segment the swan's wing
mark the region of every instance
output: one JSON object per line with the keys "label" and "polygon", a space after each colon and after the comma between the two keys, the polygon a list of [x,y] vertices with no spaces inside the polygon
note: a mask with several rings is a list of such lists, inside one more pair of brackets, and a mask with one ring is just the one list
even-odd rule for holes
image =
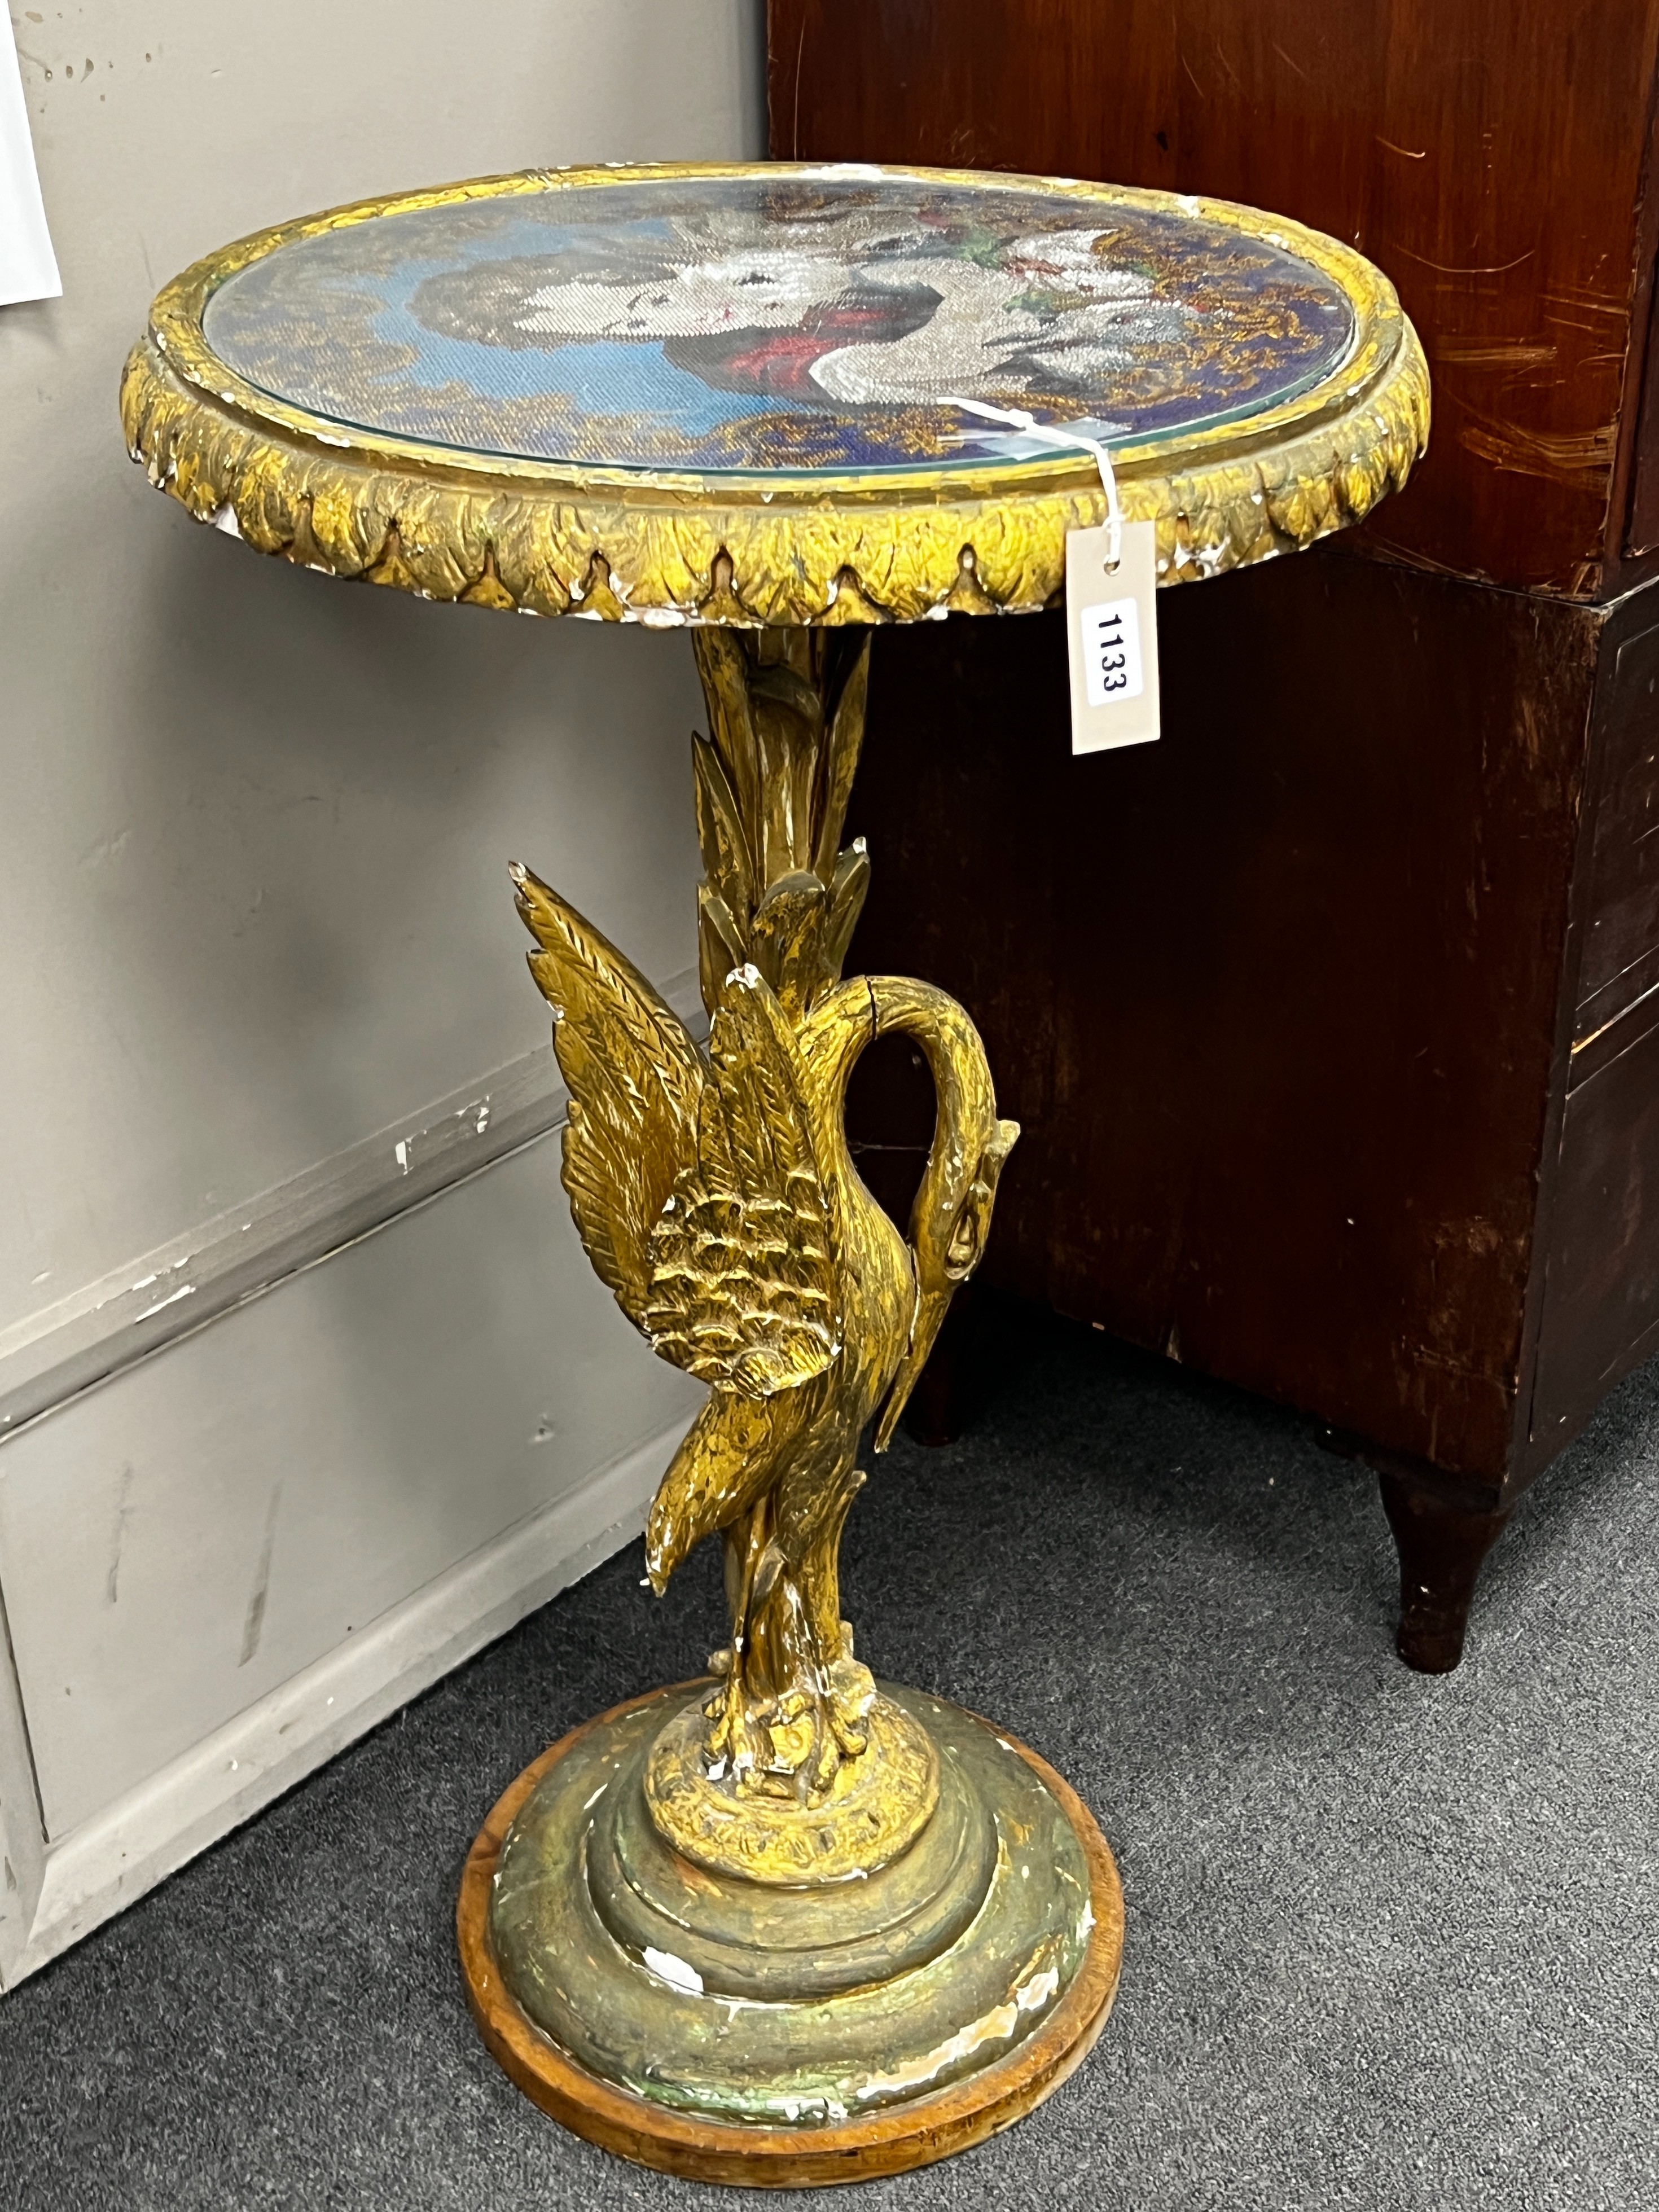
{"label": "swan's wing", "polygon": [[555,1012],[554,1045],[571,1097],[563,1144],[562,1176],[582,1242],[598,1273],[635,1324],[651,1332],[646,1316],[651,1294],[650,1234],[680,1173],[695,1154],[700,1097],[707,1081],[702,1057],[684,1025],[639,971],[572,908],[526,869],[514,866],[518,908],[539,949],[527,956],[532,974]]}
{"label": "swan's wing", "polygon": [[823,1370],[839,1352],[842,1330],[829,1198],[814,1148],[803,1063],[791,1027],[769,986],[751,966],[730,975],[714,1018],[709,1045],[710,1074],[701,1101],[696,1157],[683,1169],[651,1237],[652,1285],[644,1325],[662,1355],[719,1389],[759,1399],[801,1383]]}

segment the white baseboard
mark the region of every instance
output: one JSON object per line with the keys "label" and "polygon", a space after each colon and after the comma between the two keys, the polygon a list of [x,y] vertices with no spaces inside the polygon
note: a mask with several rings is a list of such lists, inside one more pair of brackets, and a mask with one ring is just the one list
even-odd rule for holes
{"label": "white baseboard", "polygon": [[677,1424],[465,1559],[153,1775],[112,1805],[5,1872],[14,1887],[0,1916],[0,1988],[10,1988],[246,1819],[638,1534],[652,1493],[684,1431]]}

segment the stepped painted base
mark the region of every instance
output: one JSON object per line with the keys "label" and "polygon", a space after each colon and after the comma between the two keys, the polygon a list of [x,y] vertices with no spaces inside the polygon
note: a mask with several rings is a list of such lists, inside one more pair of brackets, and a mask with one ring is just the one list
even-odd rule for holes
{"label": "stepped painted base", "polygon": [[532,2100],[571,2130],[638,2162],[688,2177],[780,2188],[830,2184],[908,2170],[981,2141],[1038,2104],[1080,2061],[1103,2023],[1116,1985],[1123,1935],[1121,1890],[1109,1848],[1081,1801],[1036,1755],[944,1700],[884,1685],[882,1695],[938,1747],[938,1807],[915,1842],[870,1876],[793,1887],[713,1874],[670,1850],[653,1823],[642,1786],[652,1745],[708,1684],[653,1692],[577,1729],[524,1771],[496,1805],[471,1852],[459,1902],[458,1934],[471,2008],[490,2051]]}

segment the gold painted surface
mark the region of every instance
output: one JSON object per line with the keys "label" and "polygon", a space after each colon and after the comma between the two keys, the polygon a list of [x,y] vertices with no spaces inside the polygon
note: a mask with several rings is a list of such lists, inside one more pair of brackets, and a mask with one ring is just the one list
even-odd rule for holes
{"label": "gold painted surface", "polygon": [[[702,1863],[763,1882],[823,1881],[878,1867],[928,1818],[937,1791],[931,1759],[880,1708],[840,1607],[838,1553],[845,1516],[865,1477],[854,1462],[867,1423],[884,1449],[959,1282],[977,1265],[1015,1124],[999,1119],[981,1044],[964,1012],[942,992],[898,978],[839,979],[869,874],[863,843],[841,841],[865,720],[869,634],[706,629],[695,633],[711,730],[695,742],[696,817],[706,873],[699,895],[702,981],[712,1023],[706,1052],[631,963],[550,888],[515,866],[520,910],[537,942],[530,968],[556,1012],[555,1046],[571,1094],[562,1171],[579,1230],[597,1271],[659,1354],[710,1383],[710,1396],[664,1477],[647,1525],[647,1564],[657,1589],[705,1535],[723,1534],[731,1630],[695,1748],[665,1751],[647,1786],[659,1825]],[[865,1046],[890,1030],[911,1036],[933,1068],[939,1109],[906,1242],[856,1176],[843,1128],[846,1084]]]}
{"label": "gold painted surface", "polygon": [[659,1734],[647,1760],[645,1789],[655,1826],[673,1850],[696,1865],[771,1884],[823,1885],[873,1873],[898,1857],[913,1844],[935,1813],[939,1794],[939,1757],[924,1729],[900,1707],[872,1692],[863,1721],[867,1747],[860,1757],[841,1761],[822,1800],[810,1805],[761,1793],[734,1793],[722,1787],[723,1776],[708,1761],[706,1717],[719,1717],[725,1698],[718,1692],[706,1710],[690,1705]]}
{"label": "gold painted surface", "polygon": [[[124,374],[121,408],[130,452],[197,519],[232,527],[257,549],[334,574],[473,605],[652,623],[843,624],[1042,607],[1062,588],[1066,532],[1102,521],[1105,503],[1092,461],[1085,456],[890,475],[770,472],[744,483],[716,475],[668,474],[460,455],[431,445],[345,430],[262,394],[215,356],[201,330],[207,300],[226,277],[283,243],[386,213],[616,178],[744,174],[742,165],[678,165],[641,169],[542,171],[362,203],[257,234],[210,256],[162,289]],[[1032,185],[1084,201],[1185,209],[1283,245],[1338,281],[1353,305],[1357,339],[1345,362],[1309,391],[1246,421],[1123,447],[1114,454],[1127,518],[1157,522],[1160,581],[1188,581],[1305,545],[1358,520],[1405,478],[1427,441],[1430,388],[1422,350],[1388,280],[1352,249],[1286,220],[1227,204],[1104,185],[1030,179]],[[915,170],[904,175],[971,183],[972,172]]]}

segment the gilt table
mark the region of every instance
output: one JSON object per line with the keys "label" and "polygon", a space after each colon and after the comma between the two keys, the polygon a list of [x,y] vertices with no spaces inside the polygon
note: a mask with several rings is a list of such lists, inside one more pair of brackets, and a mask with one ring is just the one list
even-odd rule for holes
{"label": "gilt table", "polygon": [[[734,165],[529,173],[363,204],[266,231],[202,261],[160,294],[122,386],[128,446],[159,487],[258,550],[336,574],[495,609],[691,629],[709,725],[694,745],[704,1046],[601,933],[524,866],[511,870],[569,1095],[563,1178],[594,1268],[655,1349],[710,1387],[650,1510],[646,1563],[658,1589],[704,1535],[723,1535],[730,1630],[705,1679],[635,1698],[553,1746],[501,1800],[471,1852],[458,1914],[466,1988],[488,2045],[529,2096],[572,2128],[633,2158],[689,2175],[777,2185],[845,2180],[935,2160],[1018,2118],[1077,2064],[1103,2024],[1117,1979],[1123,1918],[1113,1860],[1090,1813],[1038,1756],[944,1700],[873,1680],[841,1613],[837,1553],[866,1429],[882,1451],[958,1284],[975,1267],[1016,1126],[999,1119],[982,1047],[963,1009],[923,982],[842,975],[869,872],[862,842],[842,842],[862,731],[872,629],[882,623],[1040,610],[1062,592],[1068,533],[1102,522],[1110,461],[1126,519],[1154,526],[1158,583],[1189,580],[1297,549],[1367,513],[1423,449],[1429,396],[1422,354],[1387,282],[1354,252],[1287,222],[1229,204],[1073,182],[919,170]],[[908,1035],[933,1071],[937,1126],[905,1239],[852,1168],[842,1108],[853,1063],[884,1031]]]}

